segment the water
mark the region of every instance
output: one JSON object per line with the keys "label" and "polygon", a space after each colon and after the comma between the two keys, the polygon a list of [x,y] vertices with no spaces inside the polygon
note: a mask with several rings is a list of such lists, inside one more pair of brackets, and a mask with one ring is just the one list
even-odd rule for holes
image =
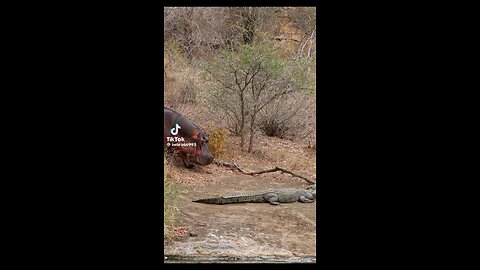
{"label": "water", "polygon": [[168,255],[164,255],[164,263],[316,263],[316,257],[287,257],[265,256],[251,257],[243,256],[245,257],[225,256],[190,256]]}

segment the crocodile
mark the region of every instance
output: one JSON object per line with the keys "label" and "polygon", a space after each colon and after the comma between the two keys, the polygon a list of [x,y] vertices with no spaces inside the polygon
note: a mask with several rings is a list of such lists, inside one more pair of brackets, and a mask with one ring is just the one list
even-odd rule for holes
{"label": "crocodile", "polygon": [[304,203],[312,203],[316,198],[316,184],[306,189],[287,188],[275,189],[268,189],[261,191],[256,192],[225,196],[202,199],[193,201],[194,202],[210,204],[218,204],[243,203],[269,203],[273,205],[278,205],[281,203],[290,203],[298,201]]}

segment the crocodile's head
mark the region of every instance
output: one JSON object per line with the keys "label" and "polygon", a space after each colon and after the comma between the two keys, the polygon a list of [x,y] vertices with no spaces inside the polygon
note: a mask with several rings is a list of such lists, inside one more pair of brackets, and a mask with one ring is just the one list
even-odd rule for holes
{"label": "crocodile's head", "polygon": [[309,186],[306,190],[312,194],[314,199],[316,199],[316,184],[312,184],[314,185]]}

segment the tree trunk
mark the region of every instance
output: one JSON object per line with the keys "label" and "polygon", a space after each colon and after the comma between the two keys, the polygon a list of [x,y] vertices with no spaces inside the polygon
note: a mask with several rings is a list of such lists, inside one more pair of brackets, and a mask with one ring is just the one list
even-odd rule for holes
{"label": "tree trunk", "polygon": [[241,142],[241,150],[244,151],[245,141],[245,105],[244,96],[243,92],[240,93],[241,111],[241,122],[240,126]]}
{"label": "tree trunk", "polygon": [[255,109],[254,110],[251,116],[250,133],[249,143],[248,152],[250,153],[252,152],[253,144],[254,133],[255,121],[256,116]]}

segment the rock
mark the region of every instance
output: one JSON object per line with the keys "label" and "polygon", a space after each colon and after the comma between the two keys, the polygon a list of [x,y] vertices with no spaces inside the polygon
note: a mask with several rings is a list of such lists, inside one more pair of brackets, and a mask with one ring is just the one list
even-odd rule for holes
{"label": "rock", "polygon": [[189,233],[191,237],[194,237],[198,235],[196,232],[192,231],[189,232]]}

